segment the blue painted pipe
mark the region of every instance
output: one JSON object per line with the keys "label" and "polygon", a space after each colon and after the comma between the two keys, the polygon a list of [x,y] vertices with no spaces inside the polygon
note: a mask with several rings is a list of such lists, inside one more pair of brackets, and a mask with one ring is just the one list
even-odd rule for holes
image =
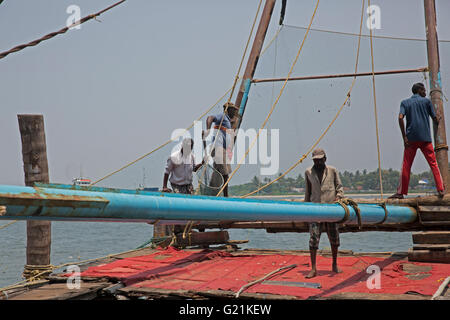
{"label": "blue painted pipe", "polygon": [[[59,185],[39,185],[31,187],[0,185],[0,206],[6,206],[6,213],[0,219],[7,220],[53,220],[146,222],[157,220],[233,221],[287,221],[310,222],[339,222],[345,217],[345,209],[338,204],[327,204],[266,200],[196,196],[154,192],[144,192],[132,190],[112,189],[94,187],[90,189],[78,187]],[[416,221],[417,217],[415,210],[410,207],[387,205],[388,216],[384,224],[410,223]],[[385,211],[381,206],[374,204],[359,204],[363,224],[375,224],[381,222],[385,216]],[[354,209],[349,206],[349,216],[346,224],[357,224],[357,217]]]}

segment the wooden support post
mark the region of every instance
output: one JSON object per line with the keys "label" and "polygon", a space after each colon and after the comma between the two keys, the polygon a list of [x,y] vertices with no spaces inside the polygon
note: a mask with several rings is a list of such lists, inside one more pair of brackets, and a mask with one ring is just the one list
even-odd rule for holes
{"label": "wooden support post", "polygon": [[439,47],[437,31],[436,11],[435,0],[424,0],[425,21],[426,25],[427,47],[430,83],[430,98],[435,109],[436,115],[440,116],[440,120],[438,124],[434,126],[434,134],[436,157],[443,181],[447,193],[449,193],[448,182],[449,173],[448,162],[448,150],[445,125],[445,121],[443,103],[443,96],[440,69]]}
{"label": "wooden support post", "polygon": [[[428,207],[422,206],[417,207],[421,218],[421,224],[432,224],[443,227],[450,224],[449,218],[450,208],[445,202],[449,192],[449,183],[448,148],[447,144],[443,103],[443,96],[440,69],[439,47],[437,31],[436,11],[435,0],[424,0],[424,6],[427,42],[427,49],[430,83],[430,97],[439,121],[437,125],[433,124],[436,157],[447,195],[439,202]],[[431,262],[450,263],[450,241],[448,241],[449,234],[443,233],[426,232],[413,235],[414,247],[409,250],[408,258],[412,261]]]}
{"label": "wooden support post", "polygon": [[[251,81],[256,70],[257,65],[264,41],[267,31],[272,15],[276,0],[266,0],[266,1],[260,20],[259,24],[253,43],[249,56],[246,68],[244,72],[243,79],[238,93],[235,102],[235,106],[242,109],[242,113],[240,114],[240,118],[236,119],[232,119],[233,125],[233,129],[239,129],[245,109],[246,99],[243,103],[243,99],[246,85],[247,82]],[[241,103],[243,104],[241,107]]]}
{"label": "wooden support post", "polygon": [[[21,136],[23,161],[25,177],[25,186],[32,186],[36,182],[49,183],[49,178],[45,135],[43,115],[18,115],[19,128]],[[46,266],[50,265],[51,239],[51,222],[47,221],[27,221],[27,231],[26,270],[28,266],[36,266],[37,270]],[[26,273],[23,274],[27,277]]]}
{"label": "wooden support post", "polygon": [[[172,229],[173,225],[169,225],[161,224],[157,222],[153,226],[153,238],[158,240],[163,238],[170,237],[173,235]],[[164,244],[168,245],[170,242],[170,240],[166,241],[164,241]]]}

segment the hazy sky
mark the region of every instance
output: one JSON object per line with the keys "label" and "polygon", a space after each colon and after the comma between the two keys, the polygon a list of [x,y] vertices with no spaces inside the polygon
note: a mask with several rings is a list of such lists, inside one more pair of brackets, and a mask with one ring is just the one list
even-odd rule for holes
{"label": "hazy sky", "polygon": [[[83,175],[95,180],[146,153],[169,138],[173,129],[186,127],[221,96],[232,84],[259,0],[129,0],[98,18],[101,22],[91,21],[65,34],[0,60],[0,143],[1,157],[0,184],[23,185],[21,146],[16,114],[44,114],[51,182],[68,183],[83,170]],[[268,125],[272,129],[280,129],[280,172],[284,171],[305,152],[330,121],[345,98],[351,79],[290,82]],[[372,92],[370,78],[360,78],[353,89],[351,102],[320,145],[327,151],[329,162],[341,170],[376,169],[377,161]],[[72,4],[79,5],[82,17],[95,12],[115,2],[104,0],[39,0],[5,0],[0,6],[0,52],[64,27],[69,14],[65,10]],[[383,168],[399,169],[403,150],[397,119],[400,101],[410,96],[411,83],[424,80],[422,74],[377,77],[377,95]],[[356,38],[311,32],[292,76],[354,72]],[[375,35],[386,35],[425,38],[423,0],[379,0],[371,2],[381,7],[381,29],[375,31]],[[380,70],[423,67],[427,65],[425,42],[375,40],[375,69]],[[255,77],[286,76],[304,34],[303,30],[286,27],[261,59]],[[321,0],[313,27],[348,32],[358,32],[361,7],[361,0]],[[103,184],[132,188],[141,182],[145,170],[146,186],[161,186],[165,159],[171,151],[173,144]],[[258,128],[268,113],[272,99],[279,91],[280,85],[260,84],[252,86],[242,129]],[[289,0],[285,21],[287,25],[307,26],[316,1]],[[438,13],[438,31],[440,39],[450,40],[450,1],[436,0]],[[450,68],[450,42],[440,44],[441,68],[444,90],[449,98]],[[245,182],[258,173],[257,166],[245,165],[230,184]],[[369,41],[363,39],[359,71],[370,71]],[[277,2],[267,39],[271,39],[277,30],[281,1]],[[420,173],[428,168],[423,156],[418,154],[412,170]],[[293,174],[303,172],[312,162],[308,158]]]}

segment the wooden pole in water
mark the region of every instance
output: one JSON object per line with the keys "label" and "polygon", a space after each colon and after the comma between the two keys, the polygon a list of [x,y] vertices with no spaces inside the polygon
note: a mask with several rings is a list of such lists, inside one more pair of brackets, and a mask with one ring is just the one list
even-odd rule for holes
{"label": "wooden pole in water", "polygon": [[443,96],[440,69],[439,48],[437,31],[436,14],[435,0],[424,0],[426,30],[427,42],[427,48],[429,69],[430,85],[430,98],[437,114],[440,118],[438,125],[434,125],[434,133],[436,157],[446,191],[446,193],[449,193],[448,186],[449,168],[448,170],[448,148],[446,136],[445,122],[443,104]]}
{"label": "wooden pole in water", "polygon": [[[22,151],[26,186],[32,186],[36,182],[49,183],[49,178],[44,125],[44,120],[42,115],[18,115],[18,119],[22,145]],[[41,270],[50,264],[51,240],[51,221],[27,221],[27,239],[26,262],[27,266],[25,268],[24,276],[28,278],[29,274],[28,270]]]}

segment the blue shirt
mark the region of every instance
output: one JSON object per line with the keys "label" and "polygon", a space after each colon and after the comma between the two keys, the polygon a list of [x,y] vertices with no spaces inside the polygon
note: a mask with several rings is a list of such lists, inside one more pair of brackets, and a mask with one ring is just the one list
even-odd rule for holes
{"label": "blue shirt", "polygon": [[[217,145],[221,146],[225,149],[226,149],[228,144],[229,146],[231,142],[230,139],[230,135],[226,133],[223,129],[223,128],[227,129],[231,129],[231,123],[230,119],[227,114],[223,113],[214,116],[213,123],[217,126],[221,125],[222,129],[220,129],[220,133],[218,134],[218,138]],[[223,117],[223,122],[222,120]]]}
{"label": "blue shirt", "polygon": [[[213,123],[214,123],[218,126],[222,122],[222,127],[229,129],[231,129],[231,123],[230,119],[227,114],[223,113],[222,113],[214,116],[214,118]],[[222,118],[224,118],[223,121],[222,121]]]}
{"label": "blue shirt", "polygon": [[402,101],[400,107],[400,114],[406,116],[407,125],[406,126],[406,135],[408,140],[412,142],[417,141],[432,142],[430,131],[430,126],[429,117],[436,117],[433,106],[430,100],[427,98],[422,97],[418,94],[415,94],[410,98]]}

